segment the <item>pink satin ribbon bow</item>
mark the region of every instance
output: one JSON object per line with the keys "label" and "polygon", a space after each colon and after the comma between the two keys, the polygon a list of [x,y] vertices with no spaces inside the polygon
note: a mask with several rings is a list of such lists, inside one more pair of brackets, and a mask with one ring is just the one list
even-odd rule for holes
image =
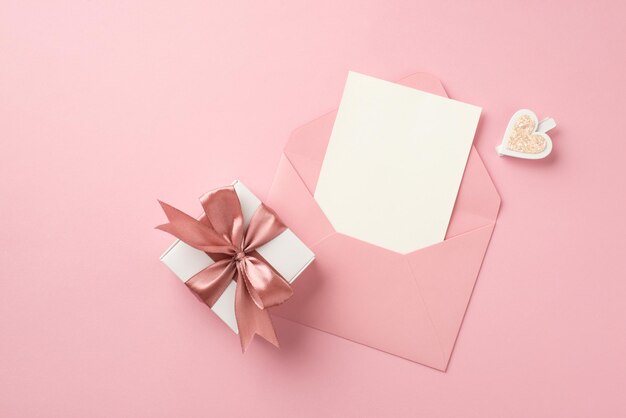
{"label": "pink satin ribbon bow", "polygon": [[261,204],[253,215],[247,228],[245,228],[240,202],[233,186],[229,186],[206,193],[200,200],[206,216],[196,219],[163,202],[159,201],[170,223],[157,227],[191,246],[208,254],[215,262],[198,273],[185,283],[194,292],[208,305],[212,307],[232,281],[236,281],[235,311],[242,349],[245,352],[256,333],[271,343],[278,347],[278,341],[267,308],[280,304],[292,296],[292,290],[288,282],[275,271],[255,250],[283,232],[286,228],[271,209]]}

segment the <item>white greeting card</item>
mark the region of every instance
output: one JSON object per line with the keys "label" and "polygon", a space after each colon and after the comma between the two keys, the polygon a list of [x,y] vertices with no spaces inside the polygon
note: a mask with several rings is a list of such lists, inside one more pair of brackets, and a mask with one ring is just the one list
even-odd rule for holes
{"label": "white greeting card", "polygon": [[445,236],[481,112],[479,107],[350,71],[315,191],[315,199],[337,231],[361,240],[404,254],[443,241]]}

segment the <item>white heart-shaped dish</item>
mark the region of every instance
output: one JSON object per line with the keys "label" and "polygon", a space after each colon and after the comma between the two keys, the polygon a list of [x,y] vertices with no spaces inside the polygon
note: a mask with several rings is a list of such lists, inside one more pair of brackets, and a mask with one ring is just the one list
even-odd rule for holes
{"label": "white heart-shaped dish", "polygon": [[531,159],[539,159],[544,158],[550,154],[552,150],[552,142],[550,137],[545,133],[556,125],[554,120],[547,118],[540,123],[535,113],[527,109],[520,109],[512,117],[509,122],[501,144],[495,149],[500,156],[504,155],[518,158]]}

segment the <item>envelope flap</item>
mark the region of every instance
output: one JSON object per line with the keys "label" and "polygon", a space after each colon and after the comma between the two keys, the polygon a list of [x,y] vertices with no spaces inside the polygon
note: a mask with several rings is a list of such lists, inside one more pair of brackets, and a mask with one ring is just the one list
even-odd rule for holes
{"label": "envelope flap", "polygon": [[446,235],[446,240],[450,238],[490,224],[496,220],[500,205],[501,200],[489,175],[476,149],[472,147],[450,221]]}
{"label": "envelope flap", "polygon": [[442,243],[417,251],[406,256],[419,288],[420,294],[428,310],[430,318],[437,333],[446,364],[449,360],[472,292],[495,224],[495,223],[446,240]]}
{"label": "envelope flap", "polygon": [[334,229],[316,202],[292,164],[290,160],[284,154],[280,160],[274,180],[265,202],[276,211],[284,222],[291,228],[298,237],[311,246],[334,232]]}
{"label": "envelope flap", "polygon": [[[305,156],[313,161],[321,164],[325,156],[326,150],[337,112],[338,111],[334,110],[311,121],[293,130],[286,146],[284,150],[287,155],[296,154]],[[324,132],[328,134],[323,136]]]}
{"label": "envelope flap", "polygon": [[314,195],[315,190],[330,137],[332,132],[333,126],[337,111],[333,111],[293,131],[284,152],[295,168],[311,195]]}

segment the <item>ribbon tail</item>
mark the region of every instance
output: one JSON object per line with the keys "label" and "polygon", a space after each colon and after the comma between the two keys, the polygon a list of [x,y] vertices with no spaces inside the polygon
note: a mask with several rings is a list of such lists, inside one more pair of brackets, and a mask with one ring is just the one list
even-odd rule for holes
{"label": "ribbon tail", "polygon": [[265,261],[261,261],[258,254],[255,253],[256,256],[248,256],[241,262],[237,266],[240,274],[244,279],[244,283],[247,287],[248,292],[254,302],[260,309],[264,309],[281,304],[292,296],[293,291],[289,283],[281,276]]}
{"label": "ribbon tail", "polygon": [[278,348],[279,346],[278,340],[273,326],[272,321],[267,309],[260,309],[255,303],[248,292],[242,276],[240,274],[237,280],[237,285],[235,303],[235,311],[242,351],[245,353],[249,346],[255,334],[257,334]]}

